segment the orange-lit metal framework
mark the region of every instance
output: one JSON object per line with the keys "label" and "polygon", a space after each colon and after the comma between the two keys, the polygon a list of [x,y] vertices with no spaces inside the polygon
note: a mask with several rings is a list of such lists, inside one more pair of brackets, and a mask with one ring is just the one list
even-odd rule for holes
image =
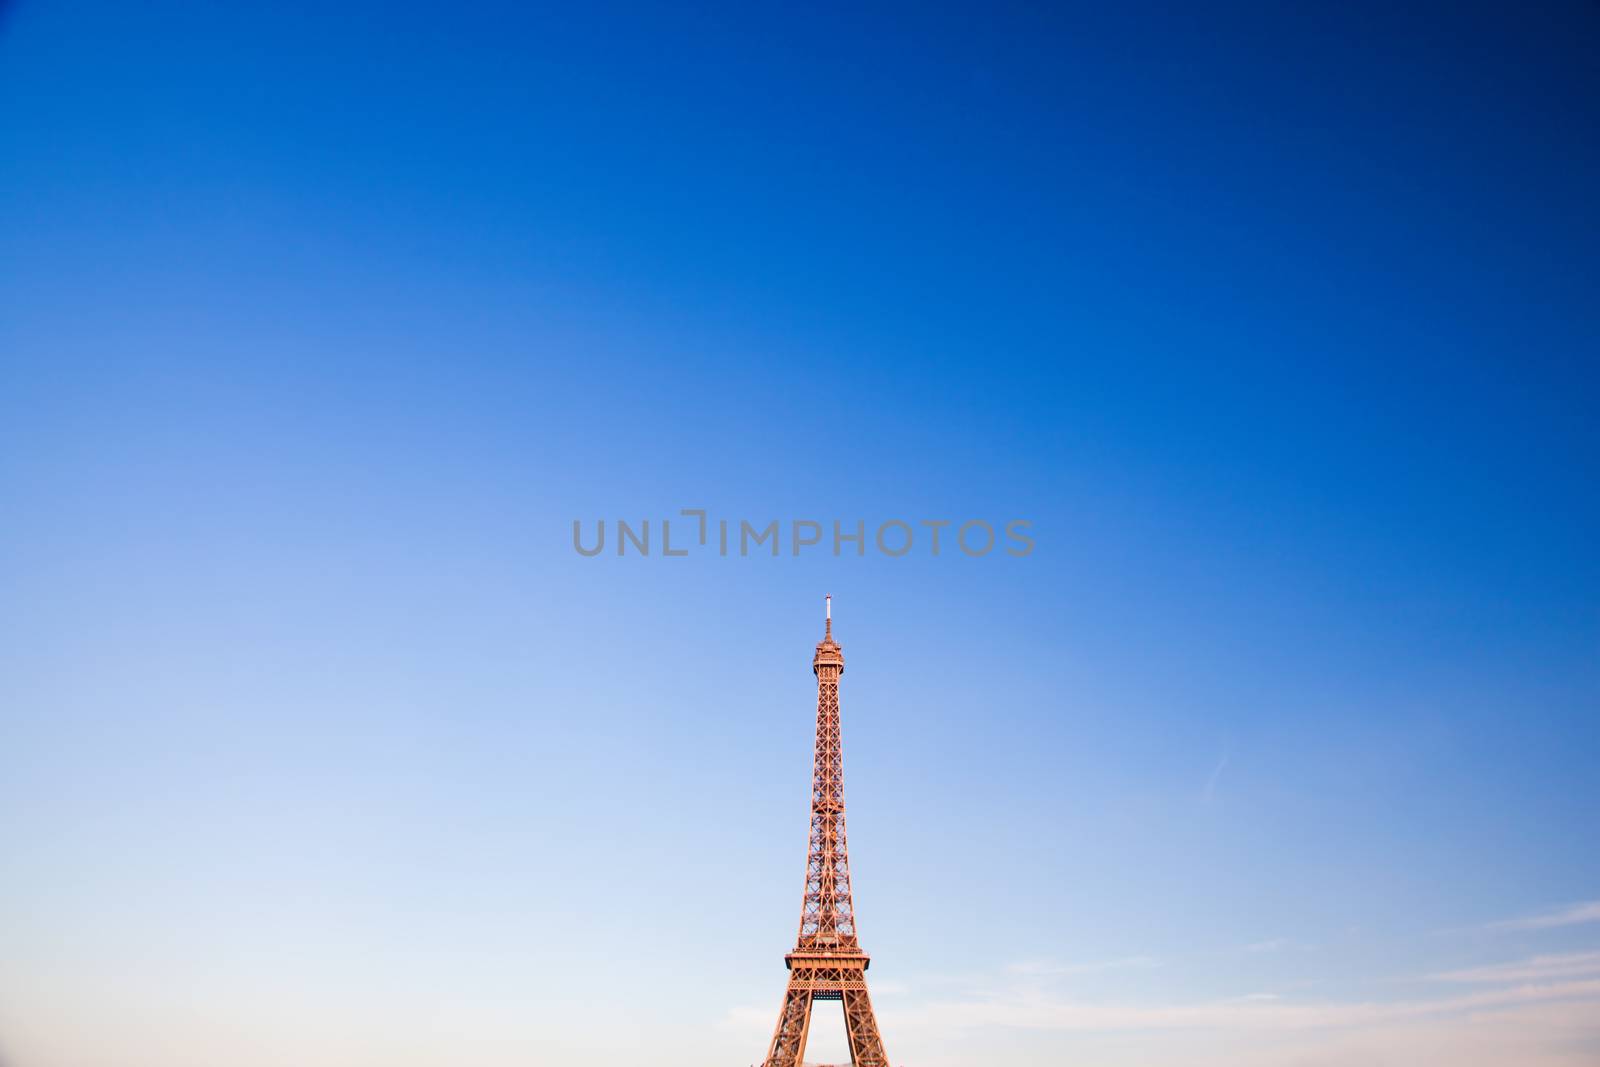
{"label": "orange-lit metal framework", "polygon": [[784,959],[790,974],[780,1014],[764,1067],[801,1067],[814,1001],[842,1001],[852,1065],[856,1067],[889,1067],[868,994],[865,974],[870,961],[858,941],[848,865],[838,689],[843,667],[842,650],[831,634],[831,596],[825,611],[825,638],[817,645],[812,666],[818,682],[815,753],[806,880],[797,945]]}

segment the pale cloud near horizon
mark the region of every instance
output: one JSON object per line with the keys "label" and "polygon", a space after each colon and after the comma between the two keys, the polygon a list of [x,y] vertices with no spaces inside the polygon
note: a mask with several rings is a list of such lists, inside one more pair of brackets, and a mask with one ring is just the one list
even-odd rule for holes
{"label": "pale cloud near horizon", "polygon": [[[938,1050],[946,1043],[955,1048],[1001,1032],[1035,1035],[1028,1043],[1039,1048],[1038,1064],[1069,1054],[1081,1057],[1093,1050],[1095,1062],[1148,1065],[1241,1064],[1407,1063],[1433,1057],[1458,1067],[1570,1067],[1593,1062],[1600,1049],[1600,979],[1514,985],[1440,997],[1390,1001],[1303,1001],[1271,993],[1188,1003],[1100,1003],[1042,995],[1036,990],[926,1003],[917,1010],[886,1013],[885,1027],[913,1035],[915,1056],[906,1059],[923,1067],[957,1063],[960,1057],[944,1059]],[[1501,973],[1509,979],[1530,968],[1507,964]],[[1486,972],[1481,981],[1499,981]]]}
{"label": "pale cloud near horizon", "polygon": [[1486,930],[1535,930],[1557,928],[1596,922],[1600,922],[1600,899],[1572,904],[1563,908],[1534,915],[1502,920],[1486,924]]}
{"label": "pale cloud near horizon", "polygon": [[[1084,1056],[1109,1067],[1207,1067],[1232,1063],[1241,1067],[1331,1067],[1350,1062],[1396,1064],[1435,1059],[1460,1067],[1572,1067],[1600,1062],[1600,951],[1533,957],[1427,976],[1433,981],[1480,986],[1472,990],[1398,1000],[1303,1000],[1272,991],[1190,1002],[1106,1002],[1050,993],[1033,982],[1037,977],[1114,966],[1143,966],[1144,956],[1076,966],[1024,960],[993,974],[972,976],[968,994],[898,997],[878,1010],[886,1036],[895,1036],[895,1060],[923,1067],[960,1067],[991,1041],[1020,1050],[1014,1062],[1043,1065]],[[754,1033],[771,1030],[771,1006],[730,1011],[722,1026]]]}
{"label": "pale cloud near horizon", "polygon": [[1496,983],[1537,982],[1600,975],[1600,951],[1537,956],[1529,959],[1438,973],[1428,976],[1431,980],[1461,983]]}
{"label": "pale cloud near horizon", "polygon": [[1299,1001],[1272,994],[1258,994],[1208,1001],[1149,1005],[1095,1003],[1028,993],[1016,998],[998,995],[980,999],[933,1002],[927,1005],[918,1025],[952,1027],[997,1026],[1022,1029],[1073,1030],[1223,1029],[1237,1032],[1253,1030],[1304,1030],[1347,1027],[1535,1003],[1582,1001],[1600,1007],[1600,978],[1519,986],[1429,999],[1384,1002],[1372,1001]]}

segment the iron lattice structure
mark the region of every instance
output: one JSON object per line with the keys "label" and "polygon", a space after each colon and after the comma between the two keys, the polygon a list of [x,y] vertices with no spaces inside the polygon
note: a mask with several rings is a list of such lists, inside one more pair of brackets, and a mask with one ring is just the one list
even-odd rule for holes
{"label": "iron lattice structure", "polygon": [[814,1003],[818,1001],[842,1001],[851,1060],[854,1067],[889,1067],[867,990],[866,975],[870,959],[859,945],[849,871],[846,835],[838,684],[844,664],[841,647],[831,637],[831,596],[827,603],[824,639],[817,645],[812,666],[818,682],[815,752],[805,886],[797,947],[784,957],[790,976],[771,1045],[763,1067],[801,1067]]}

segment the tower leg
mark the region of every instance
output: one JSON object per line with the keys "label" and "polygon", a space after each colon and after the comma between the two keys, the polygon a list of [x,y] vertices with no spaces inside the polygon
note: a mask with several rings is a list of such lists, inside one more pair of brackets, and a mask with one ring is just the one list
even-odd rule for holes
{"label": "tower leg", "polygon": [[809,983],[802,985],[791,978],[787,988],[771,1047],[763,1067],[801,1067],[809,1028],[812,1004],[812,995]]}
{"label": "tower leg", "polygon": [[853,1067],[889,1067],[868,994],[866,988],[845,989],[842,994],[846,1027]]}

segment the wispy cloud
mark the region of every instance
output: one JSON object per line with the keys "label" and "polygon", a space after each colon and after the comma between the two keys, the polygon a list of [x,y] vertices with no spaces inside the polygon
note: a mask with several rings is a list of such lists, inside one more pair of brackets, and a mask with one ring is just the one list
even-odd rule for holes
{"label": "wispy cloud", "polygon": [[1600,922],[1600,899],[1572,904],[1563,908],[1534,915],[1503,920],[1487,924],[1487,930],[1537,930]]}
{"label": "wispy cloud", "polygon": [[1536,956],[1528,959],[1444,972],[1427,976],[1432,980],[1462,983],[1501,983],[1540,982],[1600,975],[1600,951],[1568,954]]}
{"label": "wispy cloud", "polygon": [[928,1004],[920,1025],[962,1028],[985,1027],[1081,1031],[1131,1031],[1181,1029],[1222,1029],[1231,1031],[1300,1030],[1355,1027],[1411,1019],[1531,1004],[1582,1001],[1600,1008],[1600,979],[1535,985],[1523,985],[1440,998],[1385,1002],[1299,1001],[1267,994],[1198,1003],[1154,1005],[1091,1003],[1030,993]]}
{"label": "wispy cloud", "polygon": [[1209,775],[1202,793],[1202,803],[1208,805],[1212,803],[1215,797],[1216,789],[1221,776],[1228,764],[1231,756],[1231,751],[1225,750]]}

